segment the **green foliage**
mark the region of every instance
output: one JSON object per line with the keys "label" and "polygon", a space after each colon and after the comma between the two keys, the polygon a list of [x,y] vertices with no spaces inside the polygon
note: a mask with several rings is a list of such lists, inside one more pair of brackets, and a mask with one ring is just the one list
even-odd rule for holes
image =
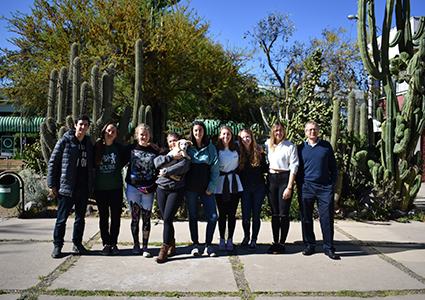
{"label": "green foliage", "polygon": [[24,149],[23,153],[25,156],[25,168],[33,171],[40,174],[46,174],[47,170],[47,165],[43,158],[40,141],[37,139],[34,143],[29,145],[27,143],[25,150]]}
{"label": "green foliage", "polygon": [[32,170],[30,169],[24,169],[23,171],[19,172],[19,174],[25,183],[24,190],[25,188],[25,204],[31,202],[35,202],[38,208],[36,209],[41,209],[46,207],[51,203],[49,198],[48,200],[49,190],[46,185],[44,178]]}
{"label": "green foliage", "polygon": [[[139,97],[144,105],[152,107],[153,118],[159,126],[155,126],[154,139],[161,139],[169,113],[172,119],[183,116],[190,120],[196,117],[244,120],[249,118],[250,91],[255,89],[256,83],[251,76],[240,71],[251,54],[239,49],[226,49],[221,45],[212,41],[208,36],[209,24],[188,8],[188,4],[181,5],[176,1],[155,1],[133,0],[103,1],[71,0],[57,1],[35,0],[31,14],[14,13],[8,21],[8,29],[17,32],[19,37],[10,41],[21,51],[9,51],[1,48],[2,62],[0,69],[0,78],[9,78],[2,83],[1,88],[10,99],[17,99],[30,115],[36,113],[44,115],[47,108],[47,78],[53,68],[58,70],[65,65],[71,66],[77,55],[83,64],[81,71],[81,80],[77,85],[90,78],[90,66],[96,65],[100,70],[106,70],[113,63],[115,83],[112,93],[113,97],[112,112],[121,115],[127,105],[133,106],[134,88],[136,82],[134,45],[137,40],[141,39],[143,67],[142,88]],[[66,101],[73,92],[72,86],[62,84],[60,97],[67,93]],[[71,42],[80,45],[80,49],[73,54],[67,54]],[[67,76],[69,81],[79,80],[70,67]],[[92,110],[89,102],[87,112]],[[90,93],[95,94],[97,90],[93,89]]]}

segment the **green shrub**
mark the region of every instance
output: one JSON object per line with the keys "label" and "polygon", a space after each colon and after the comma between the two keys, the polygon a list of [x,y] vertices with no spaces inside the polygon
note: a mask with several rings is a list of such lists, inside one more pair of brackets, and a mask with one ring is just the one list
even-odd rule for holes
{"label": "green shrub", "polygon": [[47,165],[43,158],[42,154],[41,145],[39,140],[37,140],[32,144],[28,145],[27,143],[26,148],[23,152],[23,155],[26,160],[25,163],[25,168],[30,169],[38,173],[42,174],[46,174],[47,170]]}
{"label": "green shrub", "polygon": [[31,202],[35,202],[39,208],[44,208],[48,206],[51,202],[48,198],[49,190],[43,177],[40,176],[30,169],[25,169],[18,173],[24,181],[25,200],[25,204]]}

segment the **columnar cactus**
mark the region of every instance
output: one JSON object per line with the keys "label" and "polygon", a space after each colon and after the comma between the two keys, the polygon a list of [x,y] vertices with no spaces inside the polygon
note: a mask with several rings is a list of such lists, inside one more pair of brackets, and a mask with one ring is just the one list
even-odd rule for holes
{"label": "columnar cactus", "polygon": [[[395,181],[396,190],[400,192],[400,198],[395,207],[400,203],[399,208],[406,210],[411,206],[421,183],[421,175],[415,150],[419,138],[424,128],[425,122],[424,95],[425,97],[424,78],[425,73],[424,64],[425,49],[424,16],[420,21],[419,30],[412,36],[410,25],[410,0],[398,0],[396,7],[396,21],[398,32],[394,40],[390,42],[390,33],[395,0],[388,0],[386,7],[382,29],[381,44],[379,49],[376,36],[374,1],[358,0],[358,38],[362,59],[367,70],[374,78],[382,82],[386,96],[386,117],[382,116],[381,112],[377,110],[377,117],[382,119],[381,155],[382,159],[381,164],[385,178]],[[399,82],[405,81],[410,85],[401,110],[399,108],[394,85],[392,80],[393,78]],[[400,55],[390,61],[389,54],[389,48],[398,45]],[[414,40],[419,40],[419,52],[414,52]],[[370,41],[373,61],[369,55],[368,41]],[[367,37],[367,26],[371,34]]]}

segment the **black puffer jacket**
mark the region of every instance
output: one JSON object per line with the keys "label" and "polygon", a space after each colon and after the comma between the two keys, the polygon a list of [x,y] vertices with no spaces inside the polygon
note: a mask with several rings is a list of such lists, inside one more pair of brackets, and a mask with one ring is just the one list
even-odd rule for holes
{"label": "black puffer jacket", "polygon": [[[77,140],[75,136],[75,130],[69,130],[64,135],[56,144],[48,164],[47,184],[49,188],[55,187],[59,194],[68,197],[72,197],[73,192],[76,179],[77,168],[76,166],[78,154],[78,147]],[[88,162],[87,168],[88,172],[88,184],[89,192],[90,194],[93,186],[93,145],[89,137],[85,136],[83,141],[86,145],[87,148]]]}

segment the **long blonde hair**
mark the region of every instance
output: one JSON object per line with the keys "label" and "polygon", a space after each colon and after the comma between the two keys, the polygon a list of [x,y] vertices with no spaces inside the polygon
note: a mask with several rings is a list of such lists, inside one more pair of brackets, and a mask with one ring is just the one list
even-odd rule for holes
{"label": "long blonde hair", "polygon": [[[260,166],[261,162],[261,156],[262,154],[258,151],[258,147],[255,139],[252,132],[248,129],[243,129],[239,132],[238,137],[240,154],[239,157],[239,169],[243,171],[246,161],[247,157],[252,167],[256,167]],[[248,152],[243,145],[241,135],[244,131],[245,132],[249,134],[251,138],[251,144],[247,147],[249,147],[249,154]]]}
{"label": "long blonde hair", "polygon": [[281,126],[283,130],[283,141],[287,139],[286,134],[286,130],[284,126],[280,121],[276,121],[272,126],[270,134],[269,149],[272,152],[274,152],[275,146],[275,136],[274,134],[277,128],[277,127]]}

